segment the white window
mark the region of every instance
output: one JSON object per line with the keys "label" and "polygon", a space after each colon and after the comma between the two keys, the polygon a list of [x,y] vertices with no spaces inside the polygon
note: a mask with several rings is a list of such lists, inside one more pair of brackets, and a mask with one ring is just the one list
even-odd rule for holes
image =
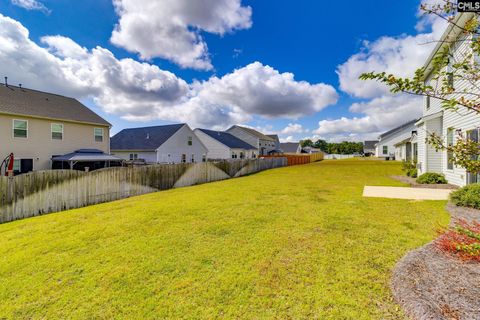
{"label": "white window", "polygon": [[182,163],[186,163],[186,154],[182,154],[182,158],[181,161]]}
{"label": "white window", "polygon": [[207,158],[205,153],[204,155],[203,153],[202,158],[202,162],[206,162],[206,158]]}
{"label": "white window", "polygon": [[195,163],[195,156],[193,153],[191,156],[191,163]]}
{"label": "white window", "polygon": [[187,141],[188,146],[192,146],[193,143],[193,139],[190,135],[188,138],[188,143]]}
{"label": "white window", "polygon": [[232,152],[232,159],[236,159],[237,158],[237,154],[234,152]]}
{"label": "white window", "polygon": [[138,154],[134,153],[132,153],[129,155],[129,159],[132,160],[138,160]]}
{"label": "white window", "polygon": [[388,154],[388,146],[383,146],[383,153],[384,155]]}
{"label": "white window", "polygon": [[59,124],[53,123],[51,125],[51,139],[56,140],[63,140],[63,131],[64,129],[63,124]]}
{"label": "white window", "polygon": [[16,138],[27,138],[28,136],[28,121],[26,120],[18,120],[14,119],[13,122],[13,136]]}
{"label": "white window", "polygon": [[104,135],[103,128],[94,128],[94,138],[95,142],[103,142],[103,137]]}

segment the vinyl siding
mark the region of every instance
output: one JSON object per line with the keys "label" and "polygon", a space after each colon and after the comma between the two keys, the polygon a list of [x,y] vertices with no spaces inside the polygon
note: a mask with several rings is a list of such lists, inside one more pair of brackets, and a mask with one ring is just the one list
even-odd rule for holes
{"label": "vinyl siding", "polygon": [[[443,173],[442,167],[443,169],[442,160],[442,151],[437,151],[430,145],[426,145],[426,151],[427,163],[426,170],[430,172]],[[438,135],[442,135],[442,117],[438,117],[438,118],[430,120],[431,121],[426,121],[426,127],[427,133],[425,134],[430,134],[435,133]]]}
{"label": "vinyl siding", "polygon": [[220,159],[232,159],[232,153],[236,153],[240,159],[240,154],[242,151],[245,155],[245,158],[249,159],[250,158],[254,158],[257,150],[248,150],[237,148],[232,149],[206,134],[200,130],[196,129],[194,132],[202,143],[205,145],[208,151],[207,155],[208,159],[213,159],[211,160]]}
{"label": "vinyl siding", "polygon": [[[174,134],[164,143],[157,149],[157,163],[178,163],[182,162],[182,154],[186,154],[186,162],[190,163],[192,155],[193,153],[195,162],[201,162],[203,155],[207,155],[208,151],[206,147],[202,143],[188,125],[185,125]],[[188,137],[192,137],[192,145],[188,146]]]}
{"label": "vinyl siding", "polygon": [[418,154],[417,166],[418,170],[418,175],[420,175],[426,172],[427,172],[426,167],[427,166],[426,159],[426,145],[425,141],[426,137],[426,133],[425,124],[423,123],[417,127]]}
{"label": "vinyl siding", "polygon": [[[380,140],[377,144],[375,155],[378,157],[395,156],[395,144],[396,144],[406,139],[411,137],[412,131],[416,130],[414,123],[400,131],[389,135],[389,136],[380,139]],[[388,155],[383,155],[383,146],[388,146]]]}
{"label": "vinyl siding", "polygon": [[[51,169],[51,157],[55,155],[63,155],[79,149],[98,149],[108,154],[109,152],[109,127],[106,126],[82,124],[57,120],[51,120],[28,117],[4,115],[0,114],[0,135],[1,139],[0,146],[0,161],[13,152],[16,159],[33,159],[34,170],[44,170]],[[13,119],[28,120],[28,138],[13,138]],[[63,124],[63,140],[55,140],[51,139],[51,123]],[[94,138],[94,128],[103,128],[103,142],[96,142]]]}
{"label": "vinyl siding", "polygon": [[194,132],[197,136],[200,141],[206,146],[207,150],[207,157],[210,159],[227,159],[231,158],[231,152],[230,148],[216,140],[199,130],[194,130]]}
{"label": "vinyl siding", "polygon": [[[444,110],[440,101],[431,99],[431,106],[428,111],[424,105],[424,116],[432,114],[440,111],[444,111],[443,118],[439,118],[440,123],[431,124],[427,123],[431,127],[437,127],[441,131],[439,132],[446,143],[447,129],[452,128],[460,131],[464,134],[469,130],[480,127],[480,115],[468,111],[464,108],[460,107],[457,111]],[[440,172],[444,174],[449,183],[459,186],[464,186],[466,183],[466,169],[454,166],[453,170],[449,170],[447,166],[447,151],[436,152],[429,146],[424,143],[425,139],[420,137],[421,131],[419,128],[419,162],[420,160],[420,154],[425,150],[428,155],[427,160],[427,168],[428,172]],[[456,47],[452,49],[453,53],[455,59],[460,60],[464,56],[470,52],[469,43],[465,41],[458,41]],[[454,85],[456,91],[460,92],[466,89],[467,92],[471,91],[468,81],[462,80],[455,80]],[[453,138],[455,143],[456,137]]]}
{"label": "vinyl siding", "polygon": [[130,160],[130,154],[134,153],[138,155],[138,159],[141,160],[141,159],[145,160],[146,163],[151,164],[155,164],[157,161],[157,153],[154,151],[150,152],[146,151],[112,151],[112,154],[121,158],[125,160]]}
{"label": "vinyl siding", "polygon": [[260,148],[260,141],[261,140],[256,137],[251,135],[245,131],[238,127],[234,126],[235,127],[230,128],[227,132],[244,141],[252,146],[257,147],[255,148]]}

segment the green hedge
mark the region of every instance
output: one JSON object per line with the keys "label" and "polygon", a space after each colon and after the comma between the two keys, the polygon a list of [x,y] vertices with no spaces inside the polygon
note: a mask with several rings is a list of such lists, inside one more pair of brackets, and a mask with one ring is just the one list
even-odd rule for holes
{"label": "green hedge", "polygon": [[444,175],[443,174],[433,173],[427,173],[423,174],[417,178],[416,182],[420,184],[446,184],[447,182]]}
{"label": "green hedge", "polygon": [[465,207],[469,207],[473,208],[480,209],[480,184],[473,184],[462,188],[456,191],[452,192],[450,196],[451,200],[455,205]]}

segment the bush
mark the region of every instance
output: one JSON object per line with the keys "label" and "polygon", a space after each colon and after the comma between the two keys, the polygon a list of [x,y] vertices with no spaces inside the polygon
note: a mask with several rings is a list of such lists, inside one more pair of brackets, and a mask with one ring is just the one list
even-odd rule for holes
{"label": "bush", "polygon": [[443,174],[433,173],[427,173],[423,174],[417,178],[416,182],[420,184],[446,184],[447,182],[444,175]]}
{"label": "bush", "polygon": [[407,171],[406,174],[408,176],[413,178],[417,178],[417,169],[411,169]]}
{"label": "bush", "polygon": [[461,220],[453,227],[442,233],[435,241],[438,248],[445,252],[454,254],[463,260],[471,260],[480,261],[480,224],[476,222],[470,224],[463,220]]}
{"label": "bush", "polygon": [[416,178],[417,176],[416,162],[403,161],[402,162],[402,169],[408,177]]}
{"label": "bush", "polygon": [[465,207],[469,207],[473,208],[480,209],[480,184],[472,184],[453,192],[450,196],[451,200],[455,205]]}

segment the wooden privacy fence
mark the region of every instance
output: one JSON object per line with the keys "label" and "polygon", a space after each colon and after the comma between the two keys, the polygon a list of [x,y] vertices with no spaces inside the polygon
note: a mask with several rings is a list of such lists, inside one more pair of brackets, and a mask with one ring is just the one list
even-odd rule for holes
{"label": "wooden privacy fence", "polygon": [[269,169],[286,166],[287,158],[272,158],[270,159],[238,160],[189,164],[164,164],[136,167],[120,167],[108,168],[90,172],[67,170],[58,170],[38,171],[13,177],[0,176],[0,223],[21,219],[38,215],[76,208],[101,203],[172,188],[187,186],[238,177]]}
{"label": "wooden privacy fence", "polygon": [[289,166],[306,164],[323,160],[324,156],[324,154],[320,152],[321,153],[305,154],[287,154],[279,155],[263,156],[261,157],[270,158],[278,158],[283,157],[287,159],[287,165]]}

